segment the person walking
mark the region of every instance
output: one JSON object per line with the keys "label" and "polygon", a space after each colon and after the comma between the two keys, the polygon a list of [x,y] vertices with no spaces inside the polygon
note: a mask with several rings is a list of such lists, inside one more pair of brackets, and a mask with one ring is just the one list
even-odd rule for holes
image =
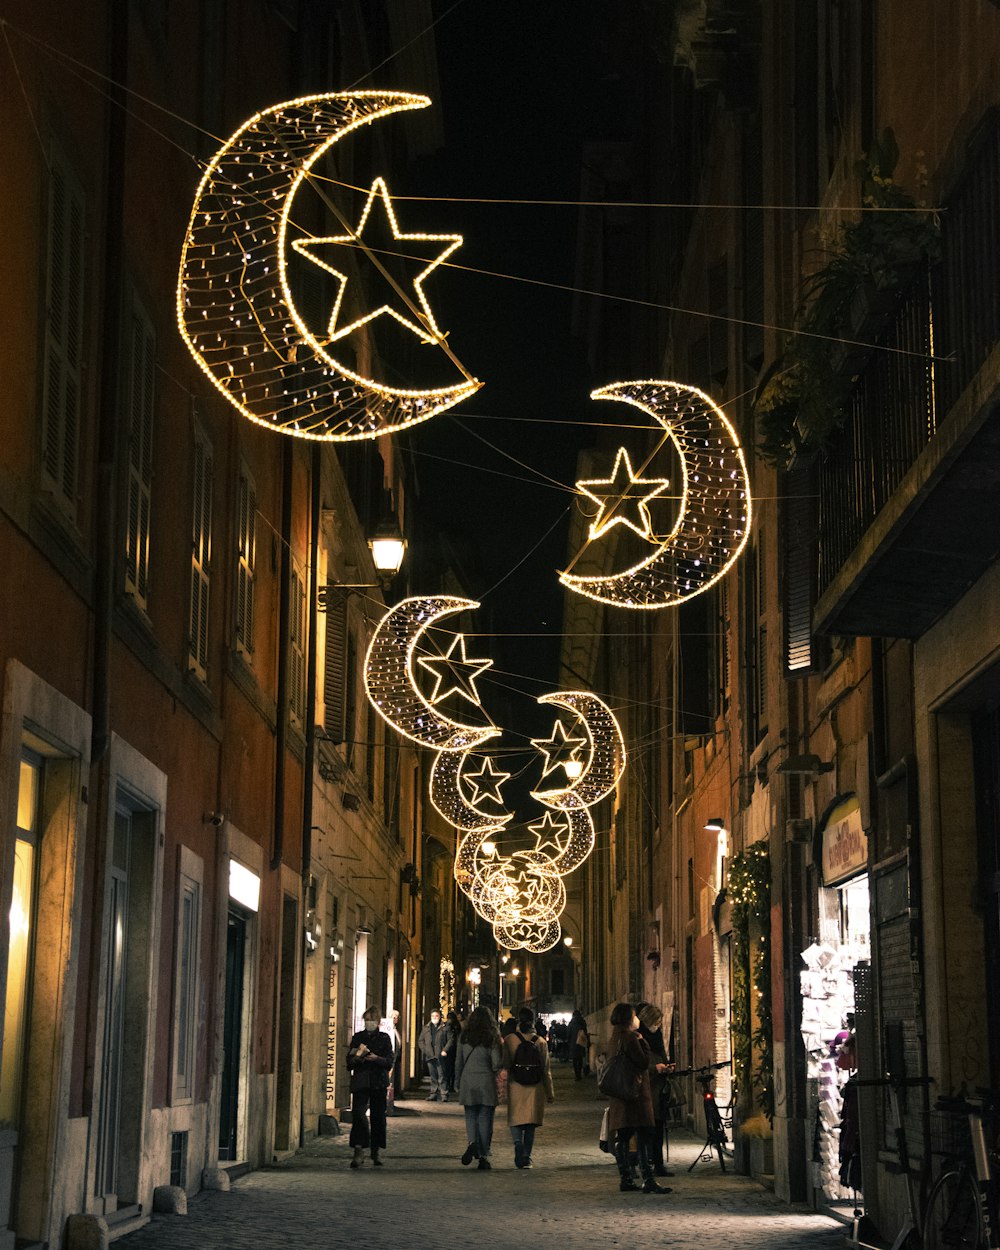
{"label": "person walking", "polygon": [[488,1007],[480,1006],[472,1012],[459,1039],[455,1064],[459,1101],[464,1107],[468,1145],[461,1158],[462,1165],[467,1166],[477,1158],[479,1170],[489,1170],[494,1117],[497,1102],[496,1075],[501,1066],[501,1040],[494,1016]]}
{"label": "person walking", "polygon": [[458,1043],[462,1029],[456,1011],[450,1009],[445,1022],[450,1034],[449,1043],[442,1059],[442,1081],[445,1092],[445,1101],[456,1092],[456,1063]]}
{"label": "person walking", "polygon": [[664,1111],[664,1099],[669,1087],[669,1072],[671,1067],[666,1051],[662,1030],[663,1012],[653,1004],[643,1002],[637,1005],[636,1012],[640,1021],[639,1034],[649,1047],[654,1062],[650,1072],[650,1082],[654,1124],[649,1140],[654,1176],[671,1177],[675,1173],[666,1166],[669,1158],[669,1132]]}
{"label": "person walking", "polygon": [[446,1101],[446,1091],[444,1084],[444,1075],[443,1060],[449,1049],[451,1042],[451,1031],[443,1020],[439,1008],[434,1008],[418,1039],[418,1046],[426,1061],[430,1076],[430,1091],[427,1101]]}
{"label": "person walking", "polygon": [[589,1045],[590,1041],[585,1019],[579,1009],[575,1008],[567,1027],[567,1039],[568,1049],[572,1060],[575,1078],[578,1082],[582,1079],[584,1067],[589,1053]]}
{"label": "person walking", "polygon": [[672,1192],[669,1187],[661,1187],[655,1180],[650,1151],[654,1119],[650,1088],[650,1069],[657,1066],[645,1041],[639,1034],[640,1020],[631,1003],[618,1003],[613,1010],[610,1019],[613,1029],[608,1055],[609,1065],[622,1055],[626,1067],[637,1079],[636,1096],[627,1100],[609,1097],[608,1135],[614,1134],[614,1153],[620,1177],[620,1190],[624,1192],[637,1190],[630,1162],[630,1139],[635,1134],[644,1193],[666,1194]]}
{"label": "person walking", "polygon": [[517,1028],[503,1040],[502,1065],[508,1072],[508,1123],[513,1141],[515,1166],[520,1169],[533,1168],[532,1153],[536,1128],[543,1123],[545,1104],[555,1101],[547,1047],[534,1031],[534,1011],[527,1006],[518,1011]]}
{"label": "person walking", "polygon": [[348,1046],[347,1065],[351,1075],[350,1082],[352,1123],[349,1143],[355,1150],[349,1167],[356,1170],[362,1166],[365,1150],[370,1148],[372,1164],[381,1167],[380,1150],[386,1146],[386,1122],[387,1094],[394,1057],[392,1039],[378,1028],[381,1013],[377,1007],[369,1006],[363,1014],[364,1028],[353,1035]]}

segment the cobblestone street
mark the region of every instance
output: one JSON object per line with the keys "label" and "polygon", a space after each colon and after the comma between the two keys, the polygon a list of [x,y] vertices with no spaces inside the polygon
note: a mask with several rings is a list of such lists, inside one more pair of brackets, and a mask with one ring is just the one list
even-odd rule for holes
{"label": "cobblestone street", "polygon": [[284,1165],[244,1176],[227,1192],[202,1193],[191,1200],[188,1216],[154,1216],[150,1224],[118,1242],[123,1250],[262,1250],[286,1246],[349,1247],[353,1250],[473,1241],[497,1250],[522,1250],[523,1246],[558,1245],[564,1250],[617,1246],[770,1250],[840,1250],[844,1243],[843,1227],[804,1208],[790,1208],[747,1177],[721,1173],[717,1164],[704,1163],[686,1172],[700,1144],[689,1134],[672,1144],[674,1177],[669,1197],[619,1192],[614,1162],[596,1148],[601,1108],[590,1079],[577,1086],[567,1068],[556,1064],[556,1100],[536,1138],[532,1171],[515,1170],[504,1108],[498,1108],[492,1172],[459,1166],[459,1157],[466,1144],[461,1106],[413,1101],[401,1104],[405,1114],[390,1118],[384,1168],[350,1171],[347,1135],[315,1141]]}

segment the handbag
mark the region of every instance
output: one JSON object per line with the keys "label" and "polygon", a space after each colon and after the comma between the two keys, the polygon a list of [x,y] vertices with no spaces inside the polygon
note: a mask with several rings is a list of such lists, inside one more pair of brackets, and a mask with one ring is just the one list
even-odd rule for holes
{"label": "handbag", "polygon": [[505,1104],[507,1101],[508,1071],[505,1069],[501,1069],[495,1073],[497,1104]]}
{"label": "handbag", "polygon": [[605,1107],[603,1114],[599,1134],[599,1139],[598,1144],[601,1151],[607,1153],[610,1151],[609,1135],[609,1117],[610,1107]]}
{"label": "handbag", "polygon": [[607,1097],[626,1102],[637,1099],[641,1088],[641,1073],[637,1073],[623,1052],[619,1050],[606,1065],[598,1082],[598,1091]]}

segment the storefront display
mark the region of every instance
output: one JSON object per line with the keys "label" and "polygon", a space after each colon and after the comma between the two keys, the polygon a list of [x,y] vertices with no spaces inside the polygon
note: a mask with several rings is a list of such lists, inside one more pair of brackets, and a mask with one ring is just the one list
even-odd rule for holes
{"label": "storefront display", "polygon": [[854,1028],[854,967],[870,958],[869,889],[867,871],[867,841],[857,800],[852,797],[831,810],[817,838],[817,859],[823,870],[817,898],[818,936],[801,955],[800,983],[802,1000],[801,1032],[806,1053],[812,1136],[810,1150],[814,1189],[820,1202],[834,1205],[853,1201],[855,1191],[841,1183],[840,1133],[843,1114],[843,1091],[850,1069],[838,1066],[838,1055]]}

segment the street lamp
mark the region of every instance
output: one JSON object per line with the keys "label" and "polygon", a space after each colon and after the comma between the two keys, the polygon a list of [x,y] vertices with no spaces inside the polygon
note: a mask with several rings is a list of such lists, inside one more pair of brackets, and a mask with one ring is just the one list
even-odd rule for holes
{"label": "street lamp", "polygon": [[379,577],[387,580],[399,572],[407,545],[394,515],[389,515],[379,522],[368,544],[372,554],[374,564]]}

